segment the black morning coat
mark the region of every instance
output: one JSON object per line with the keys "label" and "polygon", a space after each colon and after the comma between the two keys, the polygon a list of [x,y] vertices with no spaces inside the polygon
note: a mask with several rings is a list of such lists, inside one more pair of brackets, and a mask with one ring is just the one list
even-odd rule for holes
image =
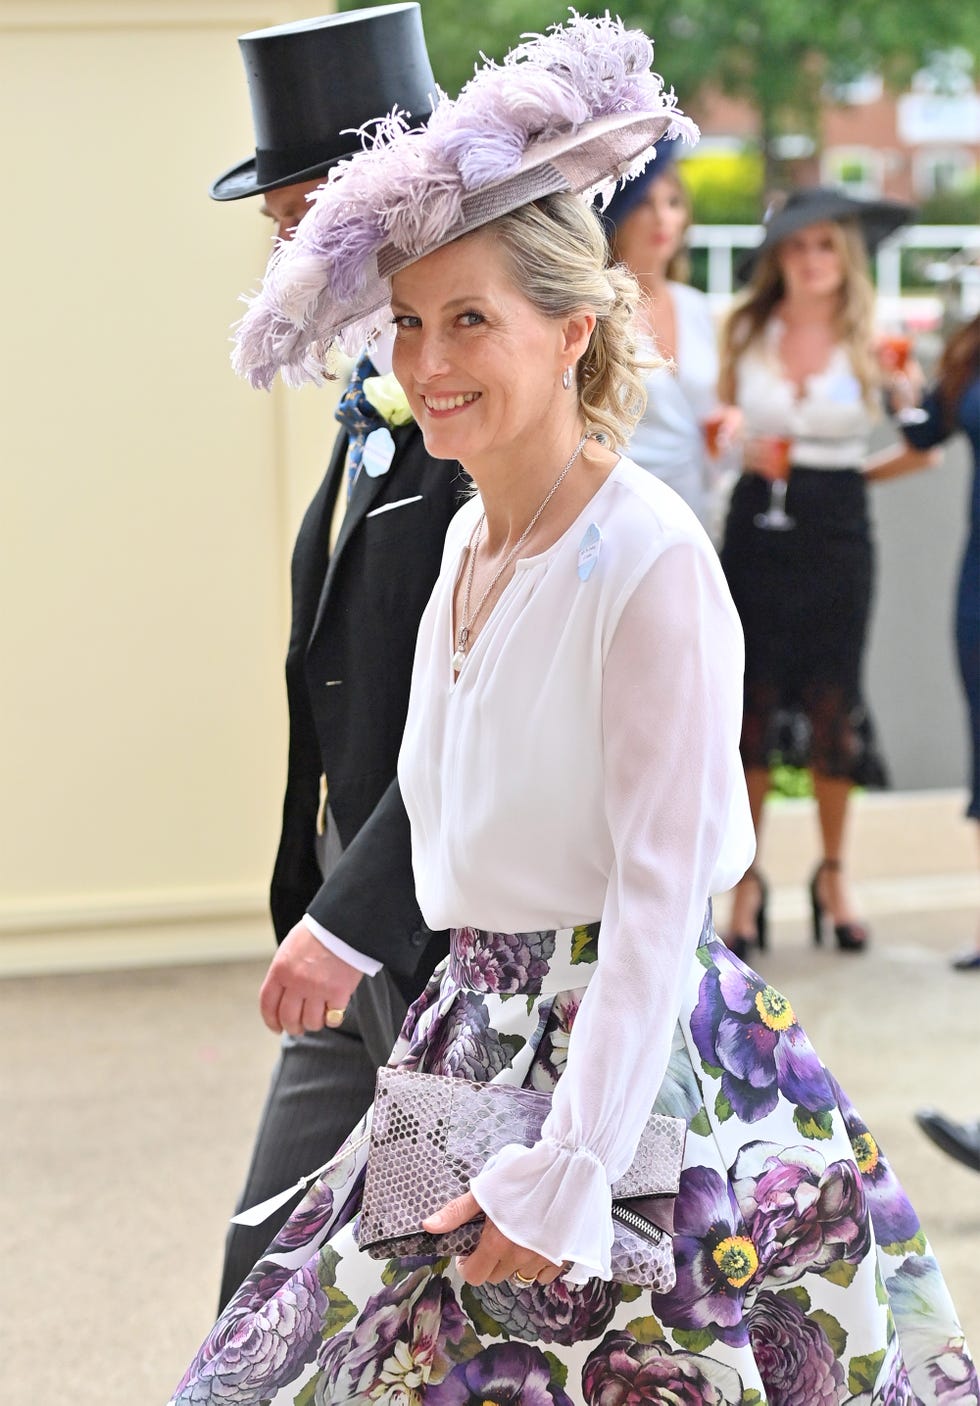
{"label": "black morning coat", "polygon": [[[395,451],[388,473],[374,477],[359,473],[332,557],[328,548],[336,493],[346,493],[346,434],[339,435],[327,473],[304,518],[292,557],[292,623],[286,665],[290,736],[282,831],[269,894],[277,942],[308,912],[341,940],[384,964],[407,1000],[413,999],[448,949],[448,934],[428,929],[417,905],[411,864],[409,824],[395,774],[407,707],[418,623],[438,574],[448,523],[468,494],[469,480],[457,462],[430,458],[416,424],[392,429]],[[321,772],[327,777],[330,807],[345,851],[327,881],[322,880],[314,848]]]}

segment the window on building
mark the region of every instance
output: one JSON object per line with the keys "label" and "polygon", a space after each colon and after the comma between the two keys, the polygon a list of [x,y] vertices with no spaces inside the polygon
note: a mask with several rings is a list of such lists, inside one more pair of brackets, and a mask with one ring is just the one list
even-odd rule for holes
{"label": "window on building", "polygon": [[934,148],[916,153],[913,162],[913,177],[915,193],[918,198],[923,199],[962,189],[976,175],[976,162],[970,151],[963,148],[949,147],[945,148]]}
{"label": "window on building", "polygon": [[857,197],[873,197],[880,193],[882,185],[882,167],[884,153],[866,147],[840,146],[825,149],[821,162],[821,177],[826,184],[841,186]]}

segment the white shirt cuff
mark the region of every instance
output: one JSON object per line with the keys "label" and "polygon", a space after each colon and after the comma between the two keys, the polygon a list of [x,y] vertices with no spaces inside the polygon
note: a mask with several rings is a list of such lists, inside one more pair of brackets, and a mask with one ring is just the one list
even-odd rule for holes
{"label": "white shirt cuff", "polygon": [[370,977],[378,974],[383,969],[383,963],[354,949],[333,934],[306,912],[303,921],[313,935],[327,950],[350,966]]}

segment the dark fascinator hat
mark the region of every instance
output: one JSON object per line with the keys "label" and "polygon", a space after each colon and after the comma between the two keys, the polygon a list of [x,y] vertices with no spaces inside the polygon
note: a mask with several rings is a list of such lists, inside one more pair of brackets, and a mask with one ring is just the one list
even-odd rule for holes
{"label": "dark fascinator hat", "polygon": [[792,192],[783,203],[770,206],[763,219],[763,239],[759,246],[745,253],[736,263],[736,275],[740,282],[747,282],[751,277],[760,257],[798,230],[817,223],[855,221],[860,228],[868,251],[871,255],[885,239],[913,217],[915,208],[907,204],[892,200],[861,200],[832,187],[814,186]]}
{"label": "dark fascinator hat", "polygon": [[431,114],[436,88],[425,44],[419,4],[397,3],[276,26],[244,34],[238,41],[247,77],[256,147],[255,154],[216,177],[210,188],[211,197],[224,202],[324,176],[333,165],[363,149],[358,128],[397,105],[411,125],[423,124]]}
{"label": "dark fascinator hat", "polygon": [[679,155],[680,139],[669,139],[665,138],[655,144],[653,158],[642,172],[616,190],[601,212],[603,220],[613,235],[622,223],[642,202],[650,186],[672,169],[675,159]]}
{"label": "dark fascinator hat", "polygon": [[651,69],[654,49],[645,34],[609,17],[594,19],[573,14],[542,36],[529,36],[499,64],[487,62],[452,101],[442,98],[425,128],[412,127],[401,112],[393,112],[364,136],[364,149],[332,169],[292,239],[274,248],[261,290],[252,298],[237,331],[233,364],[254,386],[268,388],[278,371],[288,384],[323,381],[328,353],[337,342],[352,355],[375,337],[388,317],[391,276],[423,256],[525,204],[559,192],[610,196],[618,179],[637,175],[662,137],[698,138],[697,127],[677,109],[674,95]]}

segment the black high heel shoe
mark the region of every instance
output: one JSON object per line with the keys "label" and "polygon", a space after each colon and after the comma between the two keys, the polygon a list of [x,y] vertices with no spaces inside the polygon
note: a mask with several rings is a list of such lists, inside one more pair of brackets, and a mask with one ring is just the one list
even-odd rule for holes
{"label": "black high heel shoe", "polygon": [[730,934],[725,938],[726,945],[740,960],[747,961],[751,952],[755,948],[761,951],[765,949],[767,944],[767,917],[768,885],[761,873],[753,866],[748,869],[740,882],[750,879],[754,881],[758,888],[759,899],[755,915],[755,933],[750,935],[735,933]]}
{"label": "black high heel shoe", "polygon": [[[820,946],[823,940],[824,922],[827,912],[820,898],[819,891],[819,881],[823,871],[838,872],[842,869],[841,861],[824,859],[817,867],[810,881],[809,888],[812,912],[812,931],[814,945]],[[864,951],[869,944],[869,930],[866,925],[858,922],[833,924],[833,929],[838,948],[843,951]]]}

